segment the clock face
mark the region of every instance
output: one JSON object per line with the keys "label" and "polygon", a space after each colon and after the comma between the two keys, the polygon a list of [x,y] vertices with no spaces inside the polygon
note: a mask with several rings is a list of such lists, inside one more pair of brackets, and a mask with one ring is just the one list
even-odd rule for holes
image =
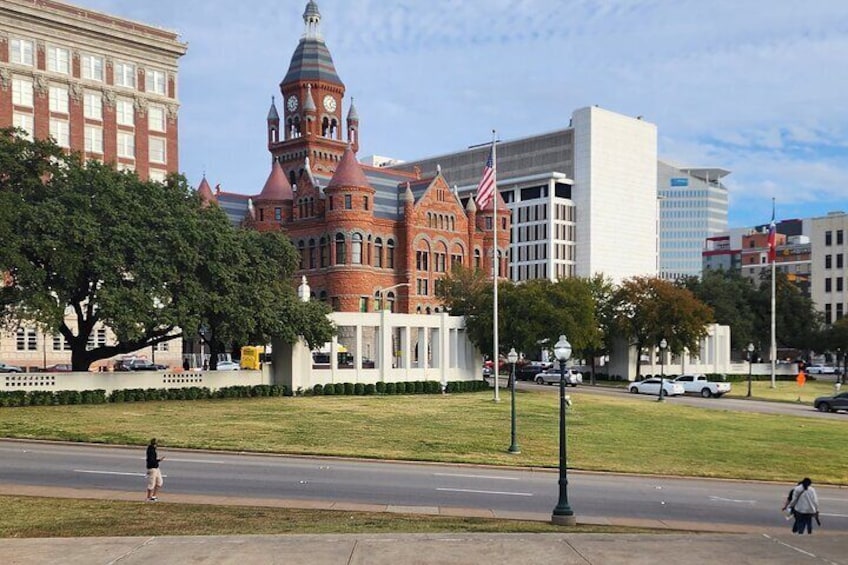
{"label": "clock face", "polygon": [[323,99],[323,105],[325,109],[329,112],[334,112],[336,108],[336,101],[332,96],[328,94]]}
{"label": "clock face", "polygon": [[290,112],[294,112],[297,109],[298,105],[298,101],[296,96],[293,95],[288,98],[287,103],[287,107]]}

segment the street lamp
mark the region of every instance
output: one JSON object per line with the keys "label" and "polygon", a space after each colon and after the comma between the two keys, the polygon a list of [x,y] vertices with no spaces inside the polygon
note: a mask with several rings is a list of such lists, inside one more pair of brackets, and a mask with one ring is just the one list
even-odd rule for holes
{"label": "street lamp", "polygon": [[560,365],[560,381],[559,385],[560,401],[559,436],[559,500],[553,511],[551,522],[556,525],[576,525],[576,518],[568,502],[567,483],[566,419],[565,376],[565,365],[571,354],[572,348],[565,335],[561,335],[554,347],[554,354]]}
{"label": "street lamp", "polygon": [[511,365],[511,443],[509,449],[508,448],[509,453],[518,454],[520,453],[520,448],[516,442],[516,420],[515,397],[515,365],[518,359],[518,355],[514,348],[511,348],[507,356],[507,360]]}
{"label": "street lamp", "polygon": [[390,309],[386,308],[385,299],[385,293],[390,290],[396,289],[402,287],[409,287],[412,285],[407,282],[402,282],[387,287],[376,289],[379,296],[380,304],[380,309]]}
{"label": "street lamp", "polygon": [[659,343],[660,351],[661,373],[661,377],[659,385],[658,402],[662,402],[664,400],[663,396],[664,378],[664,353],[668,343],[664,337]]}
{"label": "street lamp", "polygon": [[754,349],[753,343],[749,343],[747,347],[747,352],[749,367],[747,397],[751,398],[752,394],[752,357]]}

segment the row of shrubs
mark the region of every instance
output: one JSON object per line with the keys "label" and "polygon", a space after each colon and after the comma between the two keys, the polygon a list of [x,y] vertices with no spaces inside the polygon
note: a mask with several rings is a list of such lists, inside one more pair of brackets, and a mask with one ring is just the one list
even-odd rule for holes
{"label": "row of shrubs", "polygon": [[[379,382],[374,384],[352,383],[343,383],[317,384],[305,394],[330,396],[331,395],[366,395],[425,394],[439,394],[443,392],[442,385],[439,381],[411,381],[409,382]],[[490,384],[482,381],[464,381],[448,382],[443,390],[447,393],[472,392],[488,389]]]}
{"label": "row of shrubs", "polygon": [[[232,386],[211,390],[206,387],[194,387],[159,389],[127,389],[115,390],[108,394],[102,389],[78,391],[65,390],[61,391],[0,391],[0,407],[44,406],[115,403],[172,400],[195,400],[292,396],[287,387],[278,385],[256,385],[252,386]],[[417,381],[409,382],[365,384],[361,383],[337,383],[325,385],[317,384],[304,395],[364,395],[417,394],[438,394],[442,392],[441,382],[436,381]],[[447,383],[445,393],[472,392],[487,389],[489,385],[483,381],[461,381]]]}
{"label": "row of shrubs", "polygon": [[128,389],[116,390],[107,395],[104,389],[77,391],[68,390],[58,391],[0,391],[0,407],[96,404],[169,400],[189,400],[268,397],[289,396],[287,387],[275,385],[256,385],[254,386],[238,386],[224,387],[213,391],[206,387],[195,387],[160,389]]}

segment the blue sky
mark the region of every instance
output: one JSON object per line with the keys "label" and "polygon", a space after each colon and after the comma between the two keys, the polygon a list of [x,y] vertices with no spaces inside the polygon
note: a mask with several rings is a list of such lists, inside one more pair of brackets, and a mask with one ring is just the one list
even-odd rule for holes
{"label": "blue sky", "polygon": [[[409,160],[446,153],[489,140],[493,128],[503,141],[566,127],[572,110],[594,104],[631,116],[641,115],[658,126],[660,158],[682,166],[727,168],[733,173],[725,179],[730,191],[730,228],[768,222],[774,196],[778,218],[810,217],[848,208],[848,2],[841,0],[497,0],[318,0],[324,36],[348,95],[354,97],[360,118],[360,157],[375,154]],[[74,0],[78,5],[178,31],[190,48],[180,64],[181,169],[195,186],[205,171],[210,182],[232,192],[259,193],[270,170],[264,122],[272,94],[279,100],[279,85],[303,30],[304,0]]]}

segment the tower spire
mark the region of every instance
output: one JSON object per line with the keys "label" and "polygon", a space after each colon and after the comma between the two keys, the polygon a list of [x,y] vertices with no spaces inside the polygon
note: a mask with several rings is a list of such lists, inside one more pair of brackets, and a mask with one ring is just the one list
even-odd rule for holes
{"label": "tower spire", "polygon": [[303,16],[305,27],[304,37],[308,39],[321,39],[320,24],[321,17],[316,1],[310,0],[306,6]]}

